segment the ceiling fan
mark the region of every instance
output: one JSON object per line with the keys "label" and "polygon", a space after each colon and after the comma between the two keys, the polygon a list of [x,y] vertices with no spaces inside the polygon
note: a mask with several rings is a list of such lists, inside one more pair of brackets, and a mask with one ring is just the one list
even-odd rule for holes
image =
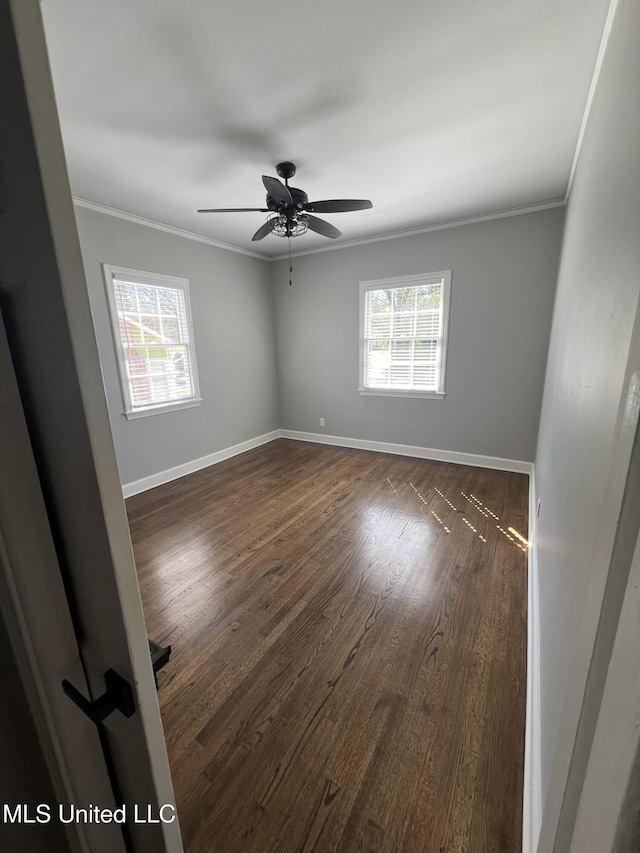
{"label": "ceiling fan", "polygon": [[270,234],[288,238],[298,236],[309,230],[333,239],[341,236],[341,232],[330,223],[311,214],[314,213],[332,213],[356,211],[372,208],[372,201],[360,199],[337,199],[309,202],[307,194],[298,188],[290,187],[288,181],[296,174],[296,166],[288,161],[277,164],[276,169],[279,176],[284,179],[284,183],[276,178],[263,175],[262,182],[267,192],[265,208],[241,208],[201,209],[196,212],[203,213],[255,212],[269,213],[267,220],[252,237],[252,241],[258,241]]}

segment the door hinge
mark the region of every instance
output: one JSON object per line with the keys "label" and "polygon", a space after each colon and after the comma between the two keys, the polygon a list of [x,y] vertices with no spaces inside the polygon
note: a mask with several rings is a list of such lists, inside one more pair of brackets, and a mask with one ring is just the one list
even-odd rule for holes
{"label": "door hinge", "polygon": [[135,704],[130,684],[113,670],[109,669],[103,674],[106,687],[106,692],[92,703],[88,700],[66,679],[62,681],[62,687],[65,693],[94,723],[99,724],[114,711],[118,710],[126,717],[131,717],[135,712]]}

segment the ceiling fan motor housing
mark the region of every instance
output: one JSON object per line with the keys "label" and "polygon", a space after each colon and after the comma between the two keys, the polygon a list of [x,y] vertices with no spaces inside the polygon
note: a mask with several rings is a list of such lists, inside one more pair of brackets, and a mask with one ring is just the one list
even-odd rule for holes
{"label": "ceiling fan motor housing", "polygon": [[308,201],[308,195],[303,191],[297,188],[289,186],[288,188],[292,198],[292,206],[284,205],[275,201],[270,194],[267,194],[266,199],[266,203],[269,210],[286,210],[292,208],[296,210],[303,210],[304,206]]}

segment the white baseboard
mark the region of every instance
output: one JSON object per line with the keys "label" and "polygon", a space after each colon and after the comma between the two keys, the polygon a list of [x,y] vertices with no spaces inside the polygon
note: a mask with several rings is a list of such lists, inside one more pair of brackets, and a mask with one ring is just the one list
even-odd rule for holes
{"label": "white baseboard", "polygon": [[536,853],[540,831],[542,813],[541,790],[541,742],[540,719],[540,678],[539,593],[536,537],[537,517],[537,499],[535,477],[535,469],[533,469],[529,481],[529,538],[528,567],[527,695],[525,746],[525,763],[523,801],[523,832],[522,853]]}
{"label": "white baseboard", "polygon": [[527,474],[531,477],[534,464],[530,462],[489,456],[370,440],[281,429],[268,433],[188,462],[123,485],[123,497],[129,497],[215,464],[249,450],[280,438],[351,448],[471,466]]}
{"label": "white baseboard", "polygon": [[280,437],[280,430],[276,430],[238,444],[146,477],[136,481],[123,485],[123,496],[126,498],[213,465],[237,455],[272,441]]}
{"label": "white baseboard", "polygon": [[533,463],[519,460],[513,460],[495,457],[429,448],[369,440],[359,439],[289,430],[280,430],[280,436],[283,438],[379,452],[471,466],[526,474],[530,476],[533,469]]}

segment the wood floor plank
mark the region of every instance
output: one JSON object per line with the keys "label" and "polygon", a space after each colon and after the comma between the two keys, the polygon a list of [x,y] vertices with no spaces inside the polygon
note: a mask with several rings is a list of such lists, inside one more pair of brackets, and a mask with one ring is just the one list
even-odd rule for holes
{"label": "wood floor plank", "polygon": [[186,853],[269,853],[380,851],[407,853],[514,853],[520,850],[525,694],[527,485],[526,476],[355,450],[280,440],[130,499],[127,504],[147,627],[151,637],[174,647],[171,661],[159,674],[159,696]]}

